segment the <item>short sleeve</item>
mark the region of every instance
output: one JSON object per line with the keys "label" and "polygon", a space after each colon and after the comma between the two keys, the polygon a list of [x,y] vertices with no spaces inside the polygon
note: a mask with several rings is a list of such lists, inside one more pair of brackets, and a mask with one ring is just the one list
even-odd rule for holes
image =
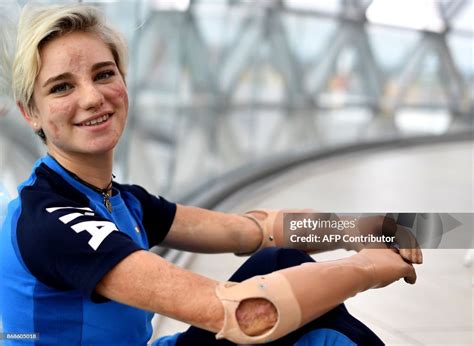
{"label": "short sleeve", "polygon": [[137,199],[140,205],[141,214],[143,225],[146,231],[149,245],[151,247],[158,245],[165,239],[173,223],[176,212],[176,204],[168,201],[164,198],[160,196],[155,196],[149,193],[143,188],[137,185],[122,185],[123,192],[130,193],[133,197]]}
{"label": "short sleeve", "polygon": [[23,261],[31,273],[44,284],[57,289],[77,289],[92,298],[96,286],[103,276],[128,255],[142,248],[125,234],[119,231],[114,223],[96,214],[87,204],[87,199],[78,202],[40,192],[26,192],[21,192],[22,210],[18,220],[16,236],[19,251]]}

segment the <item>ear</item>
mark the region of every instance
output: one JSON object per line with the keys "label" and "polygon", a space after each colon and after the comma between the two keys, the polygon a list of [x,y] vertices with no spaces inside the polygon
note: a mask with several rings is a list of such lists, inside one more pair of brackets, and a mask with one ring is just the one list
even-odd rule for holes
{"label": "ear", "polygon": [[21,113],[24,118],[29,124],[33,129],[35,131],[39,130],[41,128],[41,124],[39,122],[39,117],[35,114],[30,114],[26,107],[21,103],[17,101],[17,105]]}

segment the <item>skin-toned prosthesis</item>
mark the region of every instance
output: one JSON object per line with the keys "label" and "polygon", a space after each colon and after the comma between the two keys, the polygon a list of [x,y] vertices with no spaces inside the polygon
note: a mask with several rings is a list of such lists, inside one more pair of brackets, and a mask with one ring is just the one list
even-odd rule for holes
{"label": "skin-toned prosthesis", "polygon": [[[216,288],[216,294],[223,304],[224,310],[224,321],[223,326],[216,336],[217,339],[227,339],[238,344],[258,344],[273,341],[295,330],[327,312],[348,298],[370,288],[385,286],[400,278],[405,277],[406,282],[415,283],[416,275],[412,266],[404,261],[394,250],[384,249],[366,249],[353,256],[339,260],[320,263],[306,263],[266,275],[253,277],[240,283],[228,282],[219,283]],[[258,336],[249,336],[242,331],[237,320],[236,312],[241,302],[254,298],[265,299],[274,305],[278,315],[276,324],[269,330]]]}
{"label": "skin-toned prosthesis", "polygon": [[[249,219],[254,222],[260,231],[262,235],[262,240],[258,247],[254,251],[245,253],[237,253],[236,255],[240,256],[244,256],[249,255],[263,248],[277,246],[281,246],[283,242],[283,229],[274,231],[275,226],[282,228],[283,226],[283,212],[279,210],[260,209],[246,212],[242,216]],[[275,233],[279,236],[278,240],[275,240]]]}
{"label": "skin-toned prosthesis", "polygon": [[[301,248],[301,246],[296,245],[288,242],[284,235],[284,214],[291,213],[298,213],[300,218],[304,218],[305,216],[312,217],[318,215],[321,220],[333,218],[335,214],[325,213],[317,213],[313,210],[309,209],[291,210],[281,210],[260,209],[256,210],[251,210],[241,215],[251,220],[256,224],[262,235],[262,241],[258,247],[254,251],[246,253],[236,253],[236,255],[241,256],[249,255],[261,249],[269,247]],[[299,235],[303,236],[312,233],[311,230],[304,230],[300,230]]]}
{"label": "skin-toned prosthesis", "polygon": [[[342,248],[359,251],[365,247],[381,248],[386,247],[393,247],[400,250],[400,255],[411,263],[422,263],[422,254],[416,239],[413,234],[402,226],[397,224],[396,221],[389,217],[380,215],[355,219],[355,227],[344,229],[345,234],[352,236],[369,235],[380,236],[382,235],[395,237],[391,243],[366,243],[359,241],[347,241],[340,244],[336,242],[292,242],[285,230],[285,225],[284,218],[285,214],[291,214],[292,221],[300,221],[306,219],[312,219],[336,221],[345,221],[333,213],[321,213],[310,209],[290,210],[285,209],[281,210],[260,209],[249,211],[241,215],[253,221],[262,234],[262,241],[253,251],[244,253],[236,253],[236,255],[241,256],[249,255],[261,249],[269,247],[281,247],[298,249],[311,253],[322,251],[332,250],[336,248]],[[303,227],[298,229],[298,237],[304,237],[310,235],[323,236],[328,234],[335,233],[333,228],[325,226],[317,227],[315,230],[310,227]]]}

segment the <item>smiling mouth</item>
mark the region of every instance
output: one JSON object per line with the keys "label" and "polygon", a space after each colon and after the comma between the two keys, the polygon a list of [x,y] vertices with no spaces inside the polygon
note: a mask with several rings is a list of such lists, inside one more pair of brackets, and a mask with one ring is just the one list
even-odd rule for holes
{"label": "smiling mouth", "polygon": [[96,126],[101,124],[107,121],[112,115],[112,113],[110,113],[105,115],[104,115],[95,119],[90,120],[79,124],[76,126]]}

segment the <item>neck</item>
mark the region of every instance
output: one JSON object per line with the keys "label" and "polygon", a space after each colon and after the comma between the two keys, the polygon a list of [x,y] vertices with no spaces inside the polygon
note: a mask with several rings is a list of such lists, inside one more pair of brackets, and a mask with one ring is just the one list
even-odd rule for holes
{"label": "neck", "polygon": [[112,153],[98,157],[87,155],[66,156],[56,152],[49,152],[50,155],[63,167],[74,174],[82,180],[93,186],[97,187],[99,189],[107,189],[110,185],[112,177],[113,154]]}

